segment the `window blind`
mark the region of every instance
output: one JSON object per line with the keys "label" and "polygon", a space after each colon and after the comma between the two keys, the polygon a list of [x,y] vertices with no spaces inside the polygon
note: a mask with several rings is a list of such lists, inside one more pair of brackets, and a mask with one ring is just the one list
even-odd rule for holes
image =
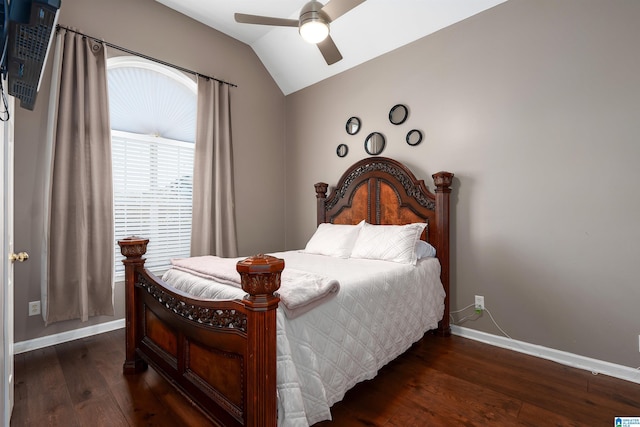
{"label": "window blind", "polygon": [[[161,274],[169,267],[171,258],[189,257],[190,251],[192,205],[192,180],[194,156],[194,143],[184,142],[157,137],[124,132],[113,130],[112,135],[112,152],[115,230],[116,240],[133,235],[150,239],[147,251],[145,266],[156,274]],[[122,280],[124,276],[124,268],[119,246],[115,243],[114,251],[116,280]]]}

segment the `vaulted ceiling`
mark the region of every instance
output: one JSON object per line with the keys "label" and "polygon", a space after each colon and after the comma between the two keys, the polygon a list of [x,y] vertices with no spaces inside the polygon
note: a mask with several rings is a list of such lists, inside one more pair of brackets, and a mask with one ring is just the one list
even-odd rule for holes
{"label": "vaulted ceiling", "polygon": [[304,41],[298,33],[297,28],[244,24],[235,22],[234,12],[292,19],[298,19],[300,11],[308,0],[155,0],[169,7],[251,46],[283,92],[287,95],[379,56],[506,1],[502,0],[367,0],[331,23],[330,34],[343,56],[343,60],[328,66],[317,47]]}

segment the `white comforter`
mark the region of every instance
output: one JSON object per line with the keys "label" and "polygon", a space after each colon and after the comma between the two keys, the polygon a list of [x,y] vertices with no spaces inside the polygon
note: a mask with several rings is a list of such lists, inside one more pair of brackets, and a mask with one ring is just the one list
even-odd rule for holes
{"label": "white comforter", "polygon": [[[390,262],[359,259],[344,259],[291,251],[272,254],[286,261],[284,266],[319,274],[329,275],[340,282],[340,291],[326,302],[301,316],[289,320],[278,308],[277,317],[277,380],[279,409],[278,426],[308,426],[320,421],[331,419],[330,406],[342,399],[346,391],[359,382],[373,378],[381,367],[402,353],[422,337],[425,332],[436,327],[443,314],[445,294],[440,281],[440,263],[434,258],[421,259],[415,266]],[[241,299],[245,296],[242,290],[226,285],[222,285],[176,270],[170,270],[162,277],[166,282],[197,297]]]}

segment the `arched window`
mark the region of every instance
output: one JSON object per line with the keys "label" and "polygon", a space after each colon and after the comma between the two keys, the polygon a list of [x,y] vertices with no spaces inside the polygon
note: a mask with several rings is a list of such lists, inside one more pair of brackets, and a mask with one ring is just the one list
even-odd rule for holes
{"label": "arched window", "polygon": [[[115,233],[116,239],[135,235],[150,239],[146,267],[159,274],[168,268],[170,258],[188,257],[190,253],[192,202],[192,180],[196,125],[197,85],[192,79],[178,71],[137,57],[117,57],[109,59],[107,64],[112,144]],[[116,280],[122,279],[124,270],[118,245],[114,245]]]}

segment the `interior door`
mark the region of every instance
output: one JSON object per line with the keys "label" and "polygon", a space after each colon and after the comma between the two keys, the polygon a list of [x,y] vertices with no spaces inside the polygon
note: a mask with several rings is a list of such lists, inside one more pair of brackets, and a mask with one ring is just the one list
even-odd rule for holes
{"label": "interior door", "polygon": [[[13,351],[14,337],[13,310],[14,306],[13,293],[13,175],[13,117],[8,120],[0,122],[0,141],[2,145],[0,152],[0,163],[2,168],[0,175],[0,184],[3,194],[3,205],[0,211],[0,240],[2,244],[0,263],[0,272],[2,276],[2,290],[0,294],[0,329],[2,333],[2,347],[0,351],[0,363],[2,367],[0,382],[0,401],[2,417],[1,425],[9,426],[13,407],[14,387],[14,364]],[[8,97],[8,111],[13,114],[13,97]],[[4,105],[0,104],[0,110],[4,110]],[[6,81],[2,84],[6,87]]]}

